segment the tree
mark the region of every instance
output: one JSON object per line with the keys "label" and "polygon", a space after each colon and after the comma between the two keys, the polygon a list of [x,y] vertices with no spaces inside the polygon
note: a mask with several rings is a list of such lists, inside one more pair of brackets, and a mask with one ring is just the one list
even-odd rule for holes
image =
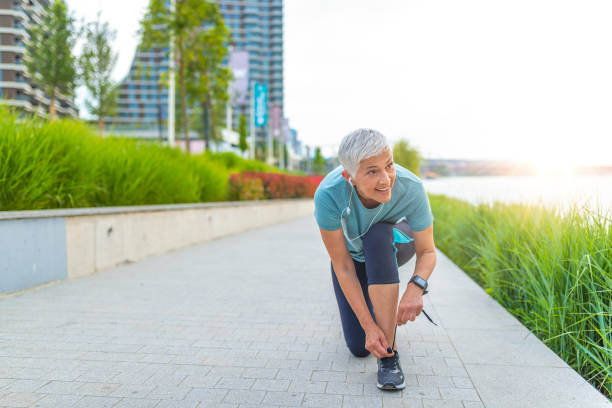
{"label": "tree", "polygon": [[110,43],[116,38],[116,31],[110,29],[108,23],[100,24],[100,13],[98,13],[97,20],[88,24],[86,31],[86,41],[83,47],[82,55],[79,59],[79,64],[81,71],[82,80],[91,95],[93,100],[86,99],[85,103],[89,111],[98,117],[100,137],[102,137],[105,116],[113,116],[116,112],[119,87],[111,78],[111,74],[116,64],[117,54],[112,51]]}
{"label": "tree", "polygon": [[407,141],[402,139],[396,143],[393,148],[393,157],[394,161],[412,172],[420,178],[420,160],[421,160],[419,152],[415,149],[410,147]]}
{"label": "tree", "polygon": [[288,149],[286,144],[283,144],[283,156],[285,168],[288,169],[290,168],[289,163],[289,156]]}
{"label": "tree", "polygon": [[74,18],[68,14],[68,10],[64,0],[54,0],[40,24],[32,27],[30,31],[30,43],[26,49],[27,57],[25,61],[26,68],[30,74],[33,83],[41,87],[50,98],[49,114],[50,120],[54,120],[56,116],[56,108],[55,103],[58,95],[73,96],[76,78],[76,59],[71,52],[76,40]]}
{"label": "tree", "polygon": [[321,174],[324,173],[325,169],[326,162],[321,153],[321,151],[320,147],[316,147],[315,150],[313,161],[313,172],[317,174]]}
{"label": "tree", "polygon": [[209,5],[206,14],[206,28],[200,31],[189,50],[191,56],[187,65],[187,77],[191,79],[187,86],[187,95],[191,104],[199,104],[204,106],[208,116],[208,124],[209,128],[207,132],[217,147],[222,141],[222,135],[219,129],[219,118],[223,118],[229,98],[228,87],[230,81],[233,77],[230,69],[223,65],[223,61],[227,58],[228,50],[225,44],[230,41],[229,30],[224,24],[216,2],[205,2]]}
{"label": "tree", "polygon": [[232,73],[221,65],[227,54],[225,43],[229,42],[229,31],[224,25],[216,2],[196,0],[176,0],[175,11],[168,10],[167,0],[150,0],[146,14],[141,22],[142,48],[164,47],[172,41],[177,72],[177,84],[180,96],[180,113],[187,151],[190,151],[187,114],[188,98],[191,106],[197,102],[206,106],[209,111],[212,134],[217,143],[220,139],[216,124],[218,113],[218,105],[227,100],[227,86]]}
{"label": "tree", "polygon": [[245,115],[240,115],[239,118],[238,135],[239,133],[239,148],[243,154],[246,150],[247,150],[249,146],[247,142],[248,132],[247,119]]}

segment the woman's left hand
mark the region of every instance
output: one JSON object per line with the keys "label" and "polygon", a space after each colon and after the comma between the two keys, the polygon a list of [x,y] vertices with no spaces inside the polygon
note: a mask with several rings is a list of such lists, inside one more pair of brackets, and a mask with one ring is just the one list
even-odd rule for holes
{"label": "woman's left hand", "polygon": [[397,316],[397,325],[404,325],[408,320],[413,321],[421,312],[423,308],[423,299],[422,301],[423,290],[415,284],[408,284],[407,288],[402,297],[399,304]]}

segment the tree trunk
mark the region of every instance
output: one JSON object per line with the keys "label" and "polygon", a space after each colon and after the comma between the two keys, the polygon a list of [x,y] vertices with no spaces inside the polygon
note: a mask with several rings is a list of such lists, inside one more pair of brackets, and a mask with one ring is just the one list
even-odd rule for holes
{"label": "tree trunk", "polygon": [[49,109],[49,117],[50,121],[54,121],[56,117],[56,109],[55,104],[56,96],[55,98],[55,93],[54,90],[51,94],[51,99]]}
{"label": "tree trunk", "polygon": [[210,133],[209,118],[208,105],[204,102],[205,103],[201,103],[202,111],[202,117],[203,133],[205,144],[205,148],[206,150],[210,150]]}
{"label": "tree trunk", "polygon": [[100,138],[103,138],[103,131],[104,121],[102,116],[99,116],[99,121],[98,119],[99,125],[99,134]]}
{"label": "tree trunk", "polygon": [[190,155],[190,144],[188,132],[187,114],[185,80],[185,74],[184,59],[181,51],[179,59],[179,79],[181,91],[181,102],[183,122],[184,136],[185,143],[186,147],[186,152]]}
{"label": "tree trunk", "polygon": [[218,141],[216,126],[216,116],[212,105],[212,101],[210,95],[211,94],[207,94],[206,101],[207,107],[210,117],[210,129],[211,139],[214,141],[215,145],[215,152],[218,152],[219,148]]}

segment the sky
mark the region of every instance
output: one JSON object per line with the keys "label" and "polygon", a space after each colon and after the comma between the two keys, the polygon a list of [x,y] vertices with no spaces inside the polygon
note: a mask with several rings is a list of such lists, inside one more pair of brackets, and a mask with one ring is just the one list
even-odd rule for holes
{"label": "sky", "polygon": [[[284,62],[285,114],[305,144],[322,146],[325,155],[334,155],[343,136],[360,126],[380,130],[392,142],[404,138],[427,158],[488,159],[527,161],[552,168],[578,164],[612,165],[612,54],[610,50],[612,2],[589,0],[515,0],[511,2],[495,2],[484,0],[379,0],[285,0],[285,58]],[[76,17],[94,20],[97,10],[102,10],[102,18],[119,31],[116,46],[120,57],[113,77],[119,81],[127,73],[137,41],[136,32],[148,0],[67,0]]]}

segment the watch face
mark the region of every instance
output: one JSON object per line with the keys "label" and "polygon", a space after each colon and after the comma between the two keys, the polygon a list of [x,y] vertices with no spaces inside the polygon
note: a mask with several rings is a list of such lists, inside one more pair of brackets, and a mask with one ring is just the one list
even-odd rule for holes
{"label": "watch face", "polygon": [[426,280],[421,277],[417,276],[414,276],[411,280],[420,287],[424,289],[426,288],[428,284]]}

